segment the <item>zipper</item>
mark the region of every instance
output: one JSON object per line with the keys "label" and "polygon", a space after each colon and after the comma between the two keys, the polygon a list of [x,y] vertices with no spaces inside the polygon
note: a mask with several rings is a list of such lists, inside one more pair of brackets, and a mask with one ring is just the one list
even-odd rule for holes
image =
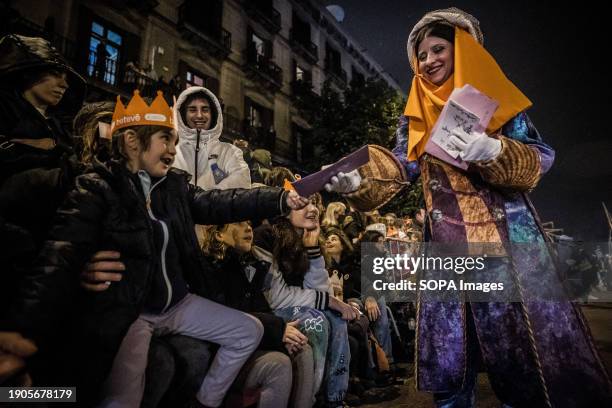
{"label": "zipper", "polygon": [[165,180],[166,177],[164,177],[151,186],[146,198],[146,206],[149,217],[153,220],[159,222],[162,227],[163,235],[163,242],[161,254],[161,260],[162,272],[167,288],[167,292],[168,294],[166,303],[161,312],[161,313],[165,313],[171,302],[173,293],[171,283],[168,276],[166,265],[166,254],[169,238],[169,231],[167,226],[165,222],[161,220],[156,218],[152,211],[151,204],[151,194],[155,187]]}
{"label": "zipper", "polygon": [[200,129],[197,129],[196,133],[197,133],[196,139],[195,154],[195,162],[194,181],[194,185],[196,185],[197,187],[198,177],[198,162],[200,147],[199,142],[200,144]]}

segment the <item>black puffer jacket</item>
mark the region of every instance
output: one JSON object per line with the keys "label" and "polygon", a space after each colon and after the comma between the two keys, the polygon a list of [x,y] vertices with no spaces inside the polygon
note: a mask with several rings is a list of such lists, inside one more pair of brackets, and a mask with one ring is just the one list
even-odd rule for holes
{"label": "black puffer jacket", "polygon": [[[76,323],[80,344],[84,346],[79,377],[82,395],[92,391],[106,376],[121,341],[130,325],[141,312],[152,281],[152,274],[157,269],[151,222],[148,216],[143,193],[121,162],[111,162],[107,165],[96,164],[94,173],[77,177],[77,185],[60,208],[53,227],[33,270],[26,280],[20,303],[12,312],[10,326],[41,343],[52,333],[55,326],[66,310],[79,310],[80,321]],[[220,190],[205,191],[188,183],[189,174],[172,168],[165,181],[159,186],[180,254],[185,281],[190,285],[197,286],[201,295],[222,293],[207,269],[195,235],[194,221],[201,224],[231,223],[260,217],[273,217],[285,211],[284,192],[275,188]],[[112,284],[108,290],[98,293],[82,293],[79,289],[79,275],[84,265],[94,252],[102,249],[119,250],[126,268],[121,281]]]}
{"label": "black puffer jacket", "polygon": [[[46,118],[22,96],[23,77],[37,71],[60,69],[68,73],[69,87],[58,107],[67,113],[80,107],[85,88],[85,82],[50,45],[46,40],[15,35],[7,35],[0,40],[0,220],[0,243],[30,242],[29,247],[20,246],[18,251],[11,251],[8,246],[2,245],[0,276],[3,283],[0,287],[0,313],[5,311],[15,292],[15,285],[42,243],[57,208],[61,203],[65,194],[72,188],[74,178],[80,169],[72,153],[72,142],[69,134],[52,114]],[[52,138],[56,145],[52,150],[45,150],[13,142],[12,139],[39,139]]]}
{"label": "black puffer jacket", "polygon": [[86,83],[82,76],[77,73],[57,50],[46,39],[35,37],[30,37],[14,34],[9,34],[0,39],[0,83],[4,84],[3,88],[13,88],[21,82],[20,77],[25,73],[50,69],[62,71],[67,73],[69,87],[57,108],[64,111],[75,113],[81,106],[86,90]]}

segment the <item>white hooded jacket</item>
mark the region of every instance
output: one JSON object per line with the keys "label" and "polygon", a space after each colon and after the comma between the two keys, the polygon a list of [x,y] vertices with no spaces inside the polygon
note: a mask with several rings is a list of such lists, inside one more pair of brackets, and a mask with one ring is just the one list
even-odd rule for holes
{"label": "white hooded jacket", "polygon": [[[179,138],[175,160],[174,167],[189,172],[192,176],[191,183],[205,189],[250,188],[251,184],[249,167],[244,160],[242,151],[237,147],[231,144],[219,141],[223,127],[223,117],[220,104],[216,96],[210,91],[203,87],[190,87],[180,94],[174,106],[174,116]],[[199,130],[190,128],[184,123],[180,113],[180,108],[190,94],[204,91],[215,104],[211,108],[217,110],[217,118],[213,128],[206,130]],[[213,171],[216,167],[216,180]]]}

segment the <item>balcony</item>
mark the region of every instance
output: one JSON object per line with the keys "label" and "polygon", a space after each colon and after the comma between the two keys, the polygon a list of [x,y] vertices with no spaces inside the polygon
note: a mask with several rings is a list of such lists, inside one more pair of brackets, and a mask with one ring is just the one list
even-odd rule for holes
{"label": "balcony", "polygon": [[241,120],[237,117],[227,112],[223,112],[223,131],[222,136],[223,140],[231,143],[232,142],[237,139],[244,139],[242,128],[242,124]]}
{"label": "balcony", "polygon": [[272,7],[268,8],[263,8],[255,2],[249,0],[243,1],[244,8],[248,15],[254,20],[258,22],[268,31],[273,34],[275,34],[279,32],[281,28],[281,17],[279,12]]}
{"label": "balcony", "polygon": [[231,33],[221,27],[214,33],[204,30],[199,27],[198,16],[189,15],[186,8],[186,2],[179,7],[179,18],[178,29],[184,39],[197,46],[212,56],[219,58],[224,58],[231,53]]}
{"label": "balcony", "polygon": [[326,61],[325,67],[325,71],[327,74],[328,78],[338,86],[342,88],[347,85],[347,74],[345,70],[337,66],[333,66]]}
{"label": "balcony", "polygon": [[124,11],[130,8],[135,9],[145,14],[151,13],[159,4],[159,0],[109,0],[108,3],[113,7],[120,11]]}
{"label": "balcony", "polygon": [[312,89],[312,83],[308,81],[297,80],[292,82],[291,83],[292,97],[294,101],[303,103],[307,104],[311,101],[317,96]]}
{"label": "balcony", "polygon": [[300,55],[306,59],[309,63],[315,64],[318,60],[318,48],[315,44],[308,40],[303,39],[296,35],[295,34],[293,29],[290,29],[290,43],[293,50]]}
{"label": "balcony", "polygon": [[130,66],[124,68],[119,66],[115,60],[108,58],[103,62],[98,63],[95,51],[90,51],[85,76],[88,80],[89,84],[107,94],[119,94],[124,97],[129,99],[133,95],[133,91],[137,89],[142,97],[147,97],[154,98],[158,90],[162,91],[168,103],[172,104],[172,95],[177,91],[162,81],[157,81],[143,73]]}
{"label": "balcony", "polygon": [[288,142],[277,137],[275,140],[273,152],[273,157],[276,161],[281,162],[288,165],[294,166],[297,159],[297,148],[294,143]]}
{"label": "balcony", "polygon": [[260,81],[265,87],[274,92],[279,90],[282,86],[283,82],[282,77],[282,69],[279,67],[270,59],[258,54],[253,50],[247,50],[247,61],[245,65],[245,72],[250,79],[254,79]]}

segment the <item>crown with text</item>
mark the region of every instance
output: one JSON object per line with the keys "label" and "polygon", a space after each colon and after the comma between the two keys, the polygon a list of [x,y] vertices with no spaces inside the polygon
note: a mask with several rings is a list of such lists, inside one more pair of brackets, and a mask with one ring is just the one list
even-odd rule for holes
{"label": "crown with text", "polygon": [[139,90],[134,90],[134,95],[126,107],[122,102],[120,96],[117,96],[117,103],[113,114],[110,131],[111,134],[120,129],[128,127],[148,125],[168,127],[175,129],[172,110],[165,100],[161,91],[157,91],[157,96],[149,106],[140,95]]}

